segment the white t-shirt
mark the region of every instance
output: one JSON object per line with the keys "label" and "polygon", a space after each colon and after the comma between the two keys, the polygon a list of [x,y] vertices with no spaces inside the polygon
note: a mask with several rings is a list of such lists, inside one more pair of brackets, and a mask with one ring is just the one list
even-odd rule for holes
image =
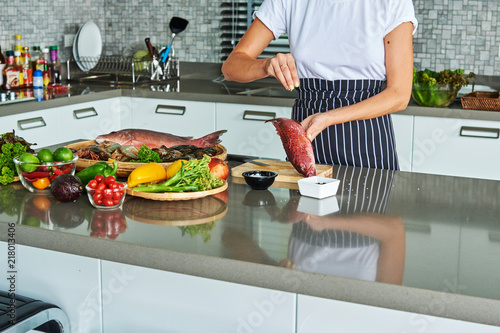
{"label": "white t-shirt", "polygon": [[385,80],[386,76],[384,43],[383,38],[401,23],[408,22],[413,22],[413,34],[417,27],[412,0],[265,0],[255,15],[271,30],[276,38],[283,34],[288,33],[291,52],[296,62],[299,78],[318,78],[327,80],[350,79],[368,79]]}

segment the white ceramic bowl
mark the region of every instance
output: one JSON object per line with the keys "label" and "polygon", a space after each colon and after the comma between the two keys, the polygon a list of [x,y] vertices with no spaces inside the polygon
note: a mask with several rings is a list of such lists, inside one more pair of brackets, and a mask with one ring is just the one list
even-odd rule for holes
{"label": "white ceramic bowl", "polygon": [[301,195],[315,198],[320,199],[336,195],[340,182],[338,179],[316,176],[305,178],[298,180],[298,184],[299,190]]}

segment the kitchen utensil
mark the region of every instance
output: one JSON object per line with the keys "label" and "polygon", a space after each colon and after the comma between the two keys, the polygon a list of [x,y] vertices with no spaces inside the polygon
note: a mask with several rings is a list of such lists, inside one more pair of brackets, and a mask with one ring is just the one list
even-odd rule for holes
{"label": "kitchen utensil", "polygon": [[164,63],[166,62],[172,48],[173,42],[177,34],[185,30],[189,22],[186,20],[182,18],[178,17],[172,17],[172,18],[169,24],[170,29],[172,33],[172,35],[170,45],[165,48],[164,52],[162,52],[161,57],[161,62]]}
{"label": "kitchen utensil", "polygon": [[241,162],[245,162],[252,163],[258,165],[265,166],[269,166],[269,164],[257,161],[255,161],[255,158],[253,158],[243,155],[228,154],[227,157],[228,160],[236,161]]}
{"label": "kitchen utensil", "polygon": [[336,195],[338,189],[340,184],[340,180],[327,177],[312,176],[312,177],[305,178],[298,180],[299,191],[301,195],[315,198],[320,199]]}
{"label": "kitchen utensil", "polygon": [[[270,165],[268,166],[259,166],[257,170],[267,171],[271,171],[279,173],[275,180],[275,183],[292,183],[295,185],[298,180],[306,177],[297,172],[290,162],[273,160],[261,159],[256,160]],[[231,168],[231,175],[234,179],[232,180],[237,182],[238,177],[241,181],[239,183],[243,183],[242,176],[242,172],[256,170],[256,166],[251,163],[244,163],[244,164]],[[328,165],[323,165],[317,164],[316,167],[318,176],[328,177],[332,175],[332,167]],[[273,184],[273,187],[279,187],[278,184]]]}
{"label": "kitchen utensil", "polygon": [[162,65],[161,67],[156,54],[155,49],[152,45],[150,41],[150,38],[145,38],[145,42],[152,60],[152,71],[151,80],[158,80],[160,76],[164,75],[163,74]]}
{"label": "kitchen utensil", "polygon": [[95,67],[99,61],[102,51],[102,37],[99,28],[93,21],[89,21],[82,26],[80,31],[78,34],[77,44],[78,56],[80,60],[81,64],[85,68],[79,67],[85,71],[89,71]]}
{"label": "kitchen utensil", "polygon": [[150,43],[150,38],[145,38],[145,42],[150,55],[152,60],[153,60],[154,54],[153,48],[151,42]]}

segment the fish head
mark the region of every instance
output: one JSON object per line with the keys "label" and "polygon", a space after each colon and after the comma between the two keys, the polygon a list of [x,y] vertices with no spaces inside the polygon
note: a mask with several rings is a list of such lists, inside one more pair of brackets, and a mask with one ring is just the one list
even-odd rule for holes
{"label": "fish head", "polygon": [[107,134],[99,135],[95,140],[98,144],[103,142],[104,141],[110,141],[122,144],[122,143],[127,142],[130,138],[126,131],[113,131]]}

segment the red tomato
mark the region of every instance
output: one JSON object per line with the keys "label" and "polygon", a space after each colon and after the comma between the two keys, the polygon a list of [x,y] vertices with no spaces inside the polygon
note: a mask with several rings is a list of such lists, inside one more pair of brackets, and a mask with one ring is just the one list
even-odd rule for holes
{"label": "red tomato", "polygon": [[110,198],[104,198],[102,202],[104,206],[113,206],[114,204],[112,199]]}
{"label": "red tomato", "polygon": [[104,178],[104,176],[99,174],[98,176],[97,174],[94,178],[95,181],[96,179],[97,183],[100,183]]}
{"label": "red tomato", "polygon": [[101,193],[95,193],[94,192],[93,197],[94,202],[96,202],[103,199],[103,194]]}
{"label": "red tomato", "polygon": [[111,199],[113,195],[113,191],[110,189],[105,189],[104,188],[103,193],[104,198],[109,199],[110,197]]}
{"label": "red tomato", "polygon": [[102,183],[99,183],[97,186],[96,190],[97,190],[101,191],[106,189],[106,184]]}
{"label": "red tomato", "polygon": [[118,200],[122,198],[123,194],[123,192],[118,191],[114,191],[112,195],[113,200]]}
{"label": "red tomato", "polygon": [[99,201],[95,201],[95,204],[99,206],[103,204],[103,200],[97,200]]}
{"label": "red tomato", "polygon": [[104,179],[104,183],[109,186],[110,184],[115,182],[116,180],[114,176],[109,176],[105,178]]}
{"label": "red tomato", "polygon": [[97,188],[98,182],[94,179],[92,180],[90,180],[88,184],[88,185],[90,188],[95,189]]}
{"label": "red tomato", "polygon": [[118,185],[115,181],[115,183],[110,183],[108,186],[109,189],[114,189],[118,188]]}
{"label": "red tomato", "polygon": [[118,205],[120,203],[120,199],[113,199],[113,203],[114,205]]}
{"label": "red tomato", "polygon": [[116,183],[118,187],[124,188],[122,187],[124,187],[124,183]]}

